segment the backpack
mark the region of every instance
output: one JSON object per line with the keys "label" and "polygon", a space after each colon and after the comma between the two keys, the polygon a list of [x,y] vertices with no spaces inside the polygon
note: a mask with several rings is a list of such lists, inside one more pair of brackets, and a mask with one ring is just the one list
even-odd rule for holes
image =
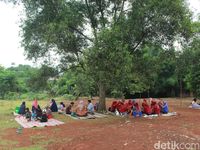
{"label": "backpack", "polygon": [[48,118],[46,114],[42,114],[42,116],[40,122],[47,122],[48,120]]}

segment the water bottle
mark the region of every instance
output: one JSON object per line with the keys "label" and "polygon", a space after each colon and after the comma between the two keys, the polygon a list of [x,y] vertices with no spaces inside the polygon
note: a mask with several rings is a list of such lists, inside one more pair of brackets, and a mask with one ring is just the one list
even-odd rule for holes
{"label": "water bottle", "polygon": [[23,127],[21,125],[19,128],[18,127],[16,132],[19,134],[21,134],[23,129]]}

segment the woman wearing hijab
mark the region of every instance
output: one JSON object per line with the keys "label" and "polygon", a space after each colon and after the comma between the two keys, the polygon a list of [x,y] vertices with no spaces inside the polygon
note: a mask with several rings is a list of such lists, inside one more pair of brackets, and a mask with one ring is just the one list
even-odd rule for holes
{"label": "woman wearing hijab", "polygon": [[52,112],[58,112],[58,108],[56,103],[54,99],[51,100],[50,108]]}
{"label": "woman wearing hijab", "polygon": [[152,114],[152,110],[150,106],[148,104],[146,100],[147,99],[144,99],[142,105],[143,109],[143,113],[148,114],[146,115],[151,115]]}
{"label": "woman wearing hijab", "polygon": [[156,101],[154,100],[151,101],[151,107],[153,115],[154,114],[158,114],[159,116],[160,112],[160,108]]}
{"label": "woman wearing hijab", "polygon": [[35,99],[32,104],[32,112],[36,110],[35,109],[39,108],[38,107],[38,101]]}
{"label": "woman wearing hijab", "polygon": [[32,118],[36,119],[41,118],[42,114],[42,111],[39,105],[38,106],[38,101],[35,99],[32,104]]}
{"label": "woman wearing hijab", "polygon": [[137,116],[141,117],[142,115],[141,109],[138,103],[136,101],[133,106],[133,113],[132,113],[134,117],[138,117]]}
{"label": "woman wearing hijab", "polygon": [[83,100],[79,101],[79,103],[75,111],[76,115],[80,117],[87,116],[87,112],[86,107],[83,101],[81,101]]}
{"label": "woman wearing hijab", "polygon": [[170,111],[169,110],[168,103],[167,102],[162,100],[161,98],[159,102],[158,101],[159,108],[160,106],[161,113],[166,114]]}
{"label": "woman wearing hijab", "polygon": [[24,100],[20,106],[19,110],[19,114],[24,115],[25,115],[26,111],[25,113],[26,106]]}

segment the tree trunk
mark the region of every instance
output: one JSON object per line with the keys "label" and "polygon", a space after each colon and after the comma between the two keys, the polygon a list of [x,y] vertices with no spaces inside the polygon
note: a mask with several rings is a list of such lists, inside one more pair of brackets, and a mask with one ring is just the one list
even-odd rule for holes
{"label": "tree trunk", "polygon": [[182,85],[182,81],[181,79],[179,83],[180,89],[180,98],[184,97],[183,96],[183,89]]}
{"label": "tree trunk", "polygon": [[182,87],[183,89],[182,85],[182,81],[181,78],[179,83],[180,89],[180,99],[181,97],[180,101],[180,105],[182,108],[182,106],[183,101],[182,103],[183,98],[182,100],[183,95],[183,91]]}
{"label": "tree trunk", "polygon": [[174,88],[171,88],[171,97],[175,97],[176,93],[175,95],[175,91]]}
{"label": "tree trunk", "polygon": [[106,111],[106,107],[105,94],[106,92],[105,87],[101,82],[99,85],[99,102],[98,111],[101,112]]}
{"label": "tree trunk", "polygon": [[194,95],[192,91],[190,91],[190,97],[193,97]]}

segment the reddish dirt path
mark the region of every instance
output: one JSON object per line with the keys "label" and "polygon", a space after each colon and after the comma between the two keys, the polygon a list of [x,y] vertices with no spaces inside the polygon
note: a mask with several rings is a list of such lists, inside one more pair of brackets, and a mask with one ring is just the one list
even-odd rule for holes
{"label": "reddish dirt path", "polygon": [[6,135],[3,138],[16,141],[20,144],[12,145],[8,145],[7,148],[18,147],[24,147],[36,145],[43,145],[45,149],[54,150],[98,150],[124,150],[122,149],[131,150],[154,150],[154,144],[160,141],[165,143],[169,142],[174,141],[178,143],[200,143],[200,128],[199,124],[200,114],[200,110],[193,110],[186,107],[188,101],[184,102],[180,108],[180,101],[169,101],[171,111],[175,111],[179,114],[177,116],[165,117],[159,117],[151,119],[143,118],[124,118],[112,117],[101,119],[89,120],[85,120],[81,121],[77,120],[67,122],[63,125],[54,127],[47,127],[40,129],[24,129],[22,135],[16,135],[16,129],[10,129],[6,131]]}

